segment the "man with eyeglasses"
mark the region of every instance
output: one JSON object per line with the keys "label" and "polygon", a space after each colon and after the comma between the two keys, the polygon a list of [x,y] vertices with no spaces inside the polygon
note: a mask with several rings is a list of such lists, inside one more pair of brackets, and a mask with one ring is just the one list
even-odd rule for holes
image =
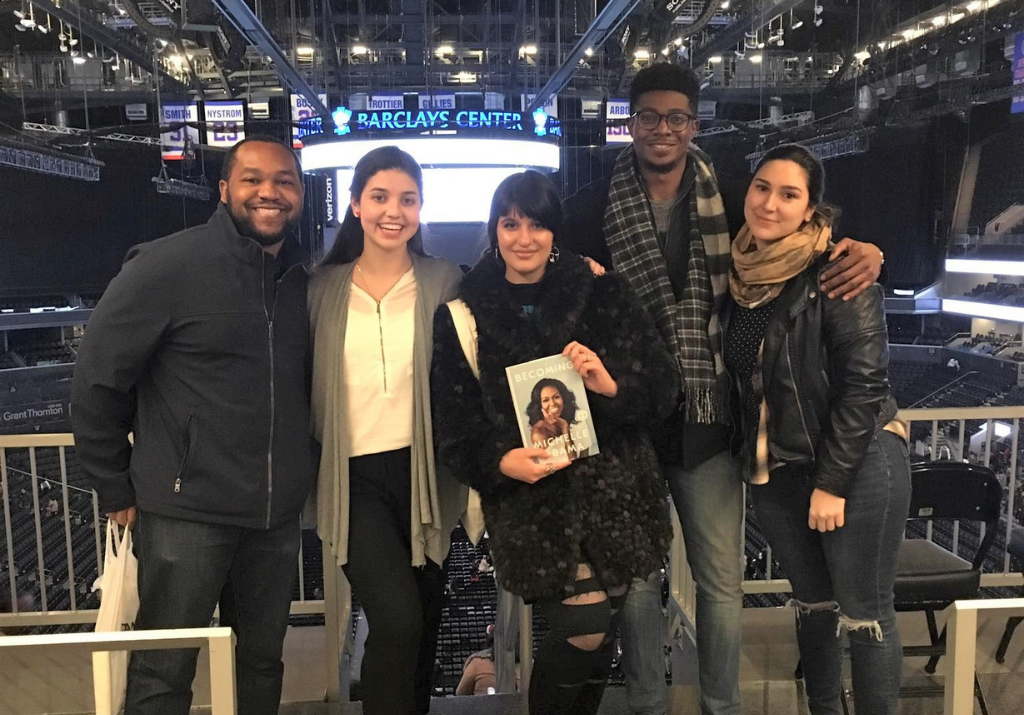
{"label": "man with eyeglasses", "polygon": [[[740,470],[729,449],[728,378],[724,371],[718,315],[728,293],[731,239],[742,226],[745,185],[720,184],[708,156],[691,143],[698,130],[699,81],[691,70],[662,62],[638,72],[631,86],[629,128],[634,143],[620,153],[610,175],[581,189],[566,201],[566,246],[625,276],[650,311],[664,340],[676,356],[684,384],[676,413],[653,432],[661,463],[683,530],[687,556],[697,587],[696,621],[702,715],[739,714],[739,667],[742,624],[742,526],[744,499]],[[653,574],[650,579],[634,581],[622,613],[623,667],[631,711],[638,715],[666,715],[668,698],[663,647],[666,630],[661,605],[661,574]],[[829,297],[855,296],[879,278],[882,253],[872,245],[844,239],[837,244],[831,259],[847,254],[822,276]]]}

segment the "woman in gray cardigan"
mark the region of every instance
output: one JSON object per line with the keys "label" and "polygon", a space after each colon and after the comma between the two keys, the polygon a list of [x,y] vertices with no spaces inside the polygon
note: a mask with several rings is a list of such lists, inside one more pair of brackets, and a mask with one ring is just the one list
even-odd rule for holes
{"label": "woman in gray cardigan", "polygon": [[435,472],[431,418],[429,374],[435,309],[454,297],[462,272],[453,264],[423,255],[419,219],[422,200],[422,171],[414,159],[396,147],[383,147],[370,152],[357,163],[349,207],[335,243],[311,279],[309,301],[314,350],[312,395],[314,435],[323,447],[317,490],[318,533],[356,592],[370,628],[362,664],[363,712],[367,715],[415,715],[428,712],[435,651],[445,583],[441,565],[449,547],[449,535],[466,504],[467,489]]}

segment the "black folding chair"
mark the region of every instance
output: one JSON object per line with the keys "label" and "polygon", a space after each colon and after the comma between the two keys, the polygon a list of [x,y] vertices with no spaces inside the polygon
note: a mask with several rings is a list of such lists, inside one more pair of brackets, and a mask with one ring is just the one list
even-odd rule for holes
{"label": "black folding chair", "polygon": [[[939,658],[945,654],[945,627],[939,634],[934,614],[958,600],[978,598],[982,566],[997,533],[1004,489],[989,468],[952,461],[934,461],[913,464],[911,471],[913,489],[909,519],[973,522],[983,525],[977,549],[969,561],[927,539],[906,539],[902,542],[894,591],[896,611],[925,611],[931,645],[904,646],[904,654],[911,657],[929,656],[925,671],[933,674]],[[943,694],[942,686],[906,686],[901,691],[902,697],[923,697]],[[975,674],[975,692],[983,715],[989,712],[978,679]]]}

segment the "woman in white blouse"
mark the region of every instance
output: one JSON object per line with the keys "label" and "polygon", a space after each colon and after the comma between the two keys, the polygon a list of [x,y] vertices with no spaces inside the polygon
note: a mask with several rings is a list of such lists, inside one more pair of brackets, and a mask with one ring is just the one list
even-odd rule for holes
{"label": "woman in white blouse", "polygon": [[367,153],[356,166],[349,207],[334,244],[310,281],[309,307],[314,349],[312,391],[314,435],[323,447],[317,490],[318,533],[352,586],[370,626],[362,666],[363,712],[367,715],[414,715],[428,712],[438,627],[440,623],[445,581],[441,566],[449,548],[449,535],[466,503],[466,488],[435,473],[429,397],[429,373],[435,308],[453,298],[462,273],[454,264],[423,255],[420,227],[423,173],[413,157],[395,147],[382,147]]}

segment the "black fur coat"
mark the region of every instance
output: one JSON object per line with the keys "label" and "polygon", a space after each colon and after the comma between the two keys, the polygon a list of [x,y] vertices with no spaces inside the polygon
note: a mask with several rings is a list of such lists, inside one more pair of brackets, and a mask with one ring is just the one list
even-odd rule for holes
{"label": "black fur coat", "polygon": [[[435,316],[431,393],[437,464],[479,491],[498,577],[504,589],[531,599],[564,597],[573,584],[578,562],[589,562],[606,588],[628,583],[633,577],[645,577],[662,563],[672,538],[664,485],[646,427],[665,417],[675,406],[679,380],[673,362],[646,311],[624,281],[613,275],[595,278],[579,258],[564,251],[560,261],[547,266],[534,312],[527,317],[512,295],[501,264],[489,256],[464,278],[460,294],[474,315],[478,330],[479,383],[471,372],[446,305]],[[503,476],[497,466],[507,451],[522,446],[505,367],[559,353],[574,339],[597,353],[619,386],[614,399],[587,392],[601,453],[579,460],[532,485]]]}

